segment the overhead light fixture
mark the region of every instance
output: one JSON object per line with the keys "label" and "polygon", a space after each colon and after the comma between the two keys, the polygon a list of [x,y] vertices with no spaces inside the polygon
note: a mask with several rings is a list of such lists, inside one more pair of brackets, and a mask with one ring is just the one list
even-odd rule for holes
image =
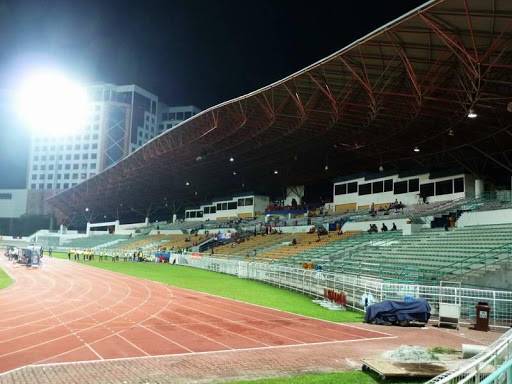
{"label": "overhead light fixture", "polygon": [[234,171],[231,173],[235,176],[238,174],[236,173],[238,172]]}
{"label": "overhead light fixture", "polygon": [[198,156],[197,156],[195,160],[198,161],[200,161],[204,158],[200,155]]}
{"label": "overhead light fixture", "polygon": [[379,167],[379,171],[382,172],[384,171],[384,168],[381,164]]}
{"label": "overhead light fixture", "polygon": [[448,136],[454,136],[454,132],[453,129],[449,129],[448,134]]}
{"label": "overhead light fixture", "polygon": [[329,166],[327,165],[325,165],[324,170],[327,171],[329,170]]}
{"label": "overhead light fixture", "polygon": [[35,134],[58,137],[69,136],[79,133],[85,127],[90,106],[86,88],[63,73],[53,70],[42,69],[29,74],[20,84],[15,96],[17,109],[20,117]]}
{"label": "overhead light fixture", "polygon": [[413,150],[415,152],[420,152],[420,151],[419,147],[415,146]]}
{"label": "overhead light fixture", "polygon": [[472,108],[470,108],[468,113],[467,116],[469,118],[473,119],[477,117],[478,116],[474,109]]}
{"label": "overhead light fixture", "polygon": [[276,175],[279,173],[278,170],[274,170],[274,172],[272,172]]}
{"label": "overhead light fixture", "polygon": [[236,160],[232,157],[230,157],[229,160],[230,162],[234,162]]}
{"label": "overhead light fixture", "polygon": [[186,181],[185,184],[186,186],[190,186],[190,182],[188,181]]}

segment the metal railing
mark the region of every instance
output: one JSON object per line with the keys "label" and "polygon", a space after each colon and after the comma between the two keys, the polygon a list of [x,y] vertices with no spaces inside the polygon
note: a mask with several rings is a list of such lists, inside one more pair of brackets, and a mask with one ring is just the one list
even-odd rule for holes
{"label": "metal railing", "polygon": [[456,369],[444,373],[430,380],[425,384],[485,384],[512,383],[512,330],[509,330],[484,351],[472,358],[468,360],[466,364]]}
{"label": "metal railing", "polygon": [[441,286],[433,286],[417,284],[391,282],[369,277],[296,268],[273,263],[265,263],[214,257],[199,253],[186,253],[178,256],[178,263],[194,267],[256,280],[297,291],[315,297],[323,296],[325,288],[341,291],[346,294],[348,306],[357,310],[363,310],[362,295],[371,293],[375,301],[386,300],[401,300],[407,295],[427,299],[431,306],[433,319],[437,318],[440,302],[461,304],[461,323],[469,324],[475,322],[475,305],[481,301],[487,302],[491,306],[490,325],[500,327],[509,327],[512,323],[512,291],[502,291],[461,287]]}

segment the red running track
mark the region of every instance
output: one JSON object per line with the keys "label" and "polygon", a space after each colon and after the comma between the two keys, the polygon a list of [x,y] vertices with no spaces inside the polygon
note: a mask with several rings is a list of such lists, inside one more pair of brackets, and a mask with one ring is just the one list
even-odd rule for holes
{"label": "red running track", "polygon": [[[356,326],[331,323],[183,289],[173,287],[63,260],[45,258],[45,264],[39,269],[31,269],[10,263],[2,256],[0,264],[16,281],[11,287],[0,291],[0,372],[5,372],[25,365],[177,354],[243,349],[266,348],[318,343],[342,342],[387,337],[392,335],[363,329]],[[161,268],[173,268],[163,264]]]}

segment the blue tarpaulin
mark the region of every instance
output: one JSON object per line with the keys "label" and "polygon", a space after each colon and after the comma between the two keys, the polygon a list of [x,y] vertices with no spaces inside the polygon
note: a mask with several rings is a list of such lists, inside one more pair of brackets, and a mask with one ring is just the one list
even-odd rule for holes
{"label": "blue tarpaulin", "polygon": [[423,299],[418,299],[410,300],[406,301],[395,301],[389,300],[368,306],[366,310],[365,322],[369,323],[387,325],[405,325],[412,321],[417,322],[427,323],[430,317],[431,308],[428,302]]}

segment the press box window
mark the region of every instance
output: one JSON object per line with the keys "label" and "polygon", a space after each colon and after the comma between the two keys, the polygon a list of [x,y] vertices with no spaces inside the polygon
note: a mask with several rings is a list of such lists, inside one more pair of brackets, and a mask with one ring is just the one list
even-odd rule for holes
{"label": "press box window", "polygon": [[408,185],[407,181],[403,181],[399,182],[395,182],[394,185],[394,194],[403,194],[408,192]]}
{"label": "press box window", "polygon": [[451,178],[450,180],[440,181],[441,182],[436,182],[436,195],[440,195],[451,194],[453,193],[453,181]]}
{"label": "press box window", "polygon": [[454,179],[454,193],[459,193],[464,192],[464,178],[458,178]]}
{"label": "press box window", "polygon": [[411,179],[408,181],[409,187],[409,192],[414,192],[419,191],[419,179]]}
{"label": "press box window", "polygon": [[384,181],[384,192],[394,191],[393,190],[393,180],[391,179],[389,179]]}
{"label": "press box window", "polygon": [[354,193],[358,192],[358,186],[357,182],[352,182],[347,184],[347,194]]}
{"label": "press box window", "polygon": [[384,189],[383,182],[384,181],[376,181],[378,182],[373,182],[372,189],[373,187],[373,193],[379,193],[383,192],[383,187]]}
{"label": "press box window", "polygon": [[359,195],[367,195],[372,193],[371,188],[372,188],[372,184],[371,183],[368,183],[364,184],[360,184],[359,187]]}
{"label": "press box window", "polygon": [[237,203],[235,202],[229,202],[228,204],[228,208],[226,209],[231,210],[236,210],[237,208]]}
{"label": "press box window", "polygon": [[347,184],[336,184],[335,187],[334,191],[335,195],[343,195],[347,193]]}

